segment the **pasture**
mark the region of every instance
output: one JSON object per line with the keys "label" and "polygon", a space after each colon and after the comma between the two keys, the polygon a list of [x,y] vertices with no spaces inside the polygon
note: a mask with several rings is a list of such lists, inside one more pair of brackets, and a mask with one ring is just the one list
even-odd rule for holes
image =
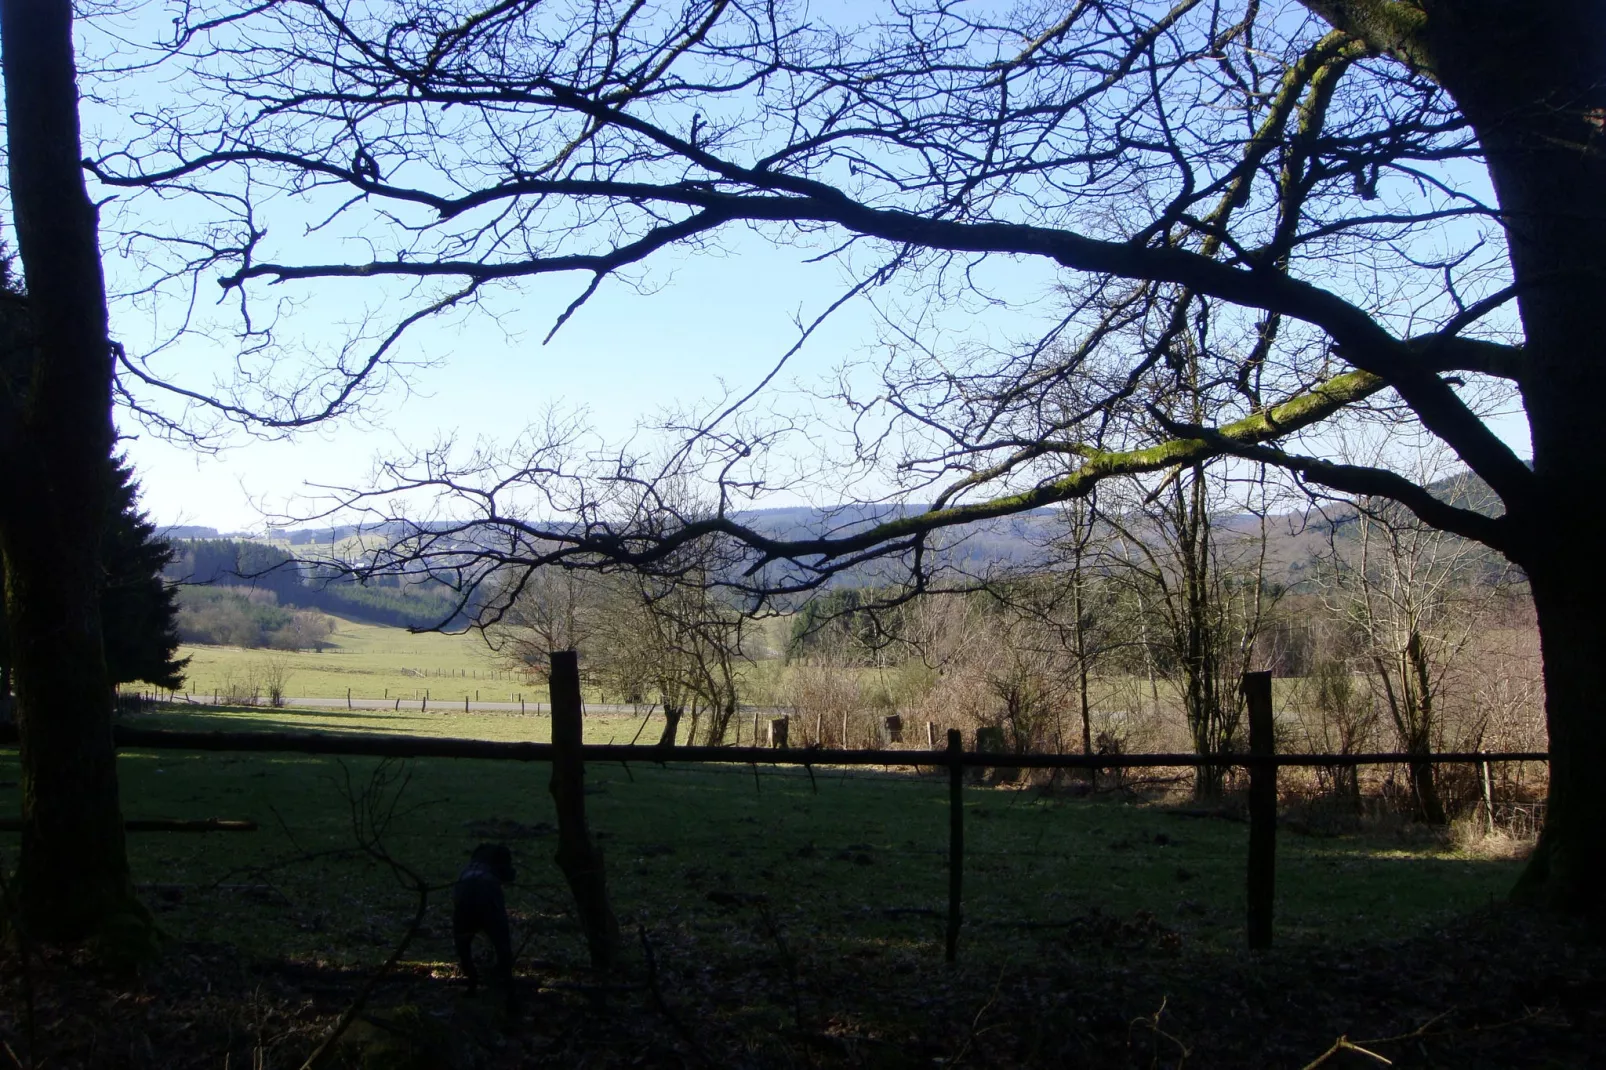
{"label": "pasture", "polygon": [[[119,761],[127,817],[250,817],[262,824],[257,834],[130,834],[133,872],[165,931],[187,948],[216,949],[312,999],[302,1019],[322,1025],[404,934],[417,903],[382,863],[356,849],[352,813],[390,813],[383,848],[437,887],[422,928],[376,995],[380,1014],[420,1014],[440,1020],[493,1014],[455,988],[446,888],[476,842],[500,839],[513,848],[521,879],[508,890],[522,981],[534,1000],[517,1060],[568,1066],[604,1011],[608,1046],[686,1053],[691,1044],[752,1053],[751,1066],[812,1062],[885,1066],[890,1036],[925,1065],[976,1043],[974,1020],[996,1003],[995,1043],[1018,1044],[1032,1017],[1017,1001],[1048,998],[1047,977],[1062,1013],[1081,1007],[1107,1042],[1166,1001],[1169,1028],[1216,1032],[1210,987],[1223,977],[1304,976],[1312,961],[1341,960],[1440,930],[1504,896],[1518,863],[1403,831],[1324,837],[1283,834],[1278,849],[1277,950],[1253,960],[1243,952],[1245,825],[1183,816],[1136,794],[1078,798],[1063,789],[974,787],[966,790],[965,920],[957,968],[943,965],[947,802],[942,778],[855,771],[637,765],[587,768],[589,820],[607,858],[608,884],[626,939],[622,984],[604,1009],[558,868],[547,765],[426,759],[402,764],[311,756],[129,751]],[[182,708],[132,718],[139,725],[192,729],[389,731],[544,741],[545,716]],[[587,740],[627,742],[642,722],[626,716],[587,717]],[[285,1022],[280,1047],[304,1052],[316,1025],[300,1036]],[[0,781],[16,783],[15,753],[0,758]],[[350,1058],[361,1059],[373,1031],[356,1030]],[[1062,978],[1100,975],[1096,994]]]}
{"label": "pasture", "polygon": [[349,687],[356,698],[420,698],[428,689],[433,699],[461,701],[463,694],[482,689],[488,701],[524,691],[531,700],[544,697],[544,685],[533,685],[508,670],[479,634],[410,633],[399,628],[338,619],[327,649],[320,651],[293,651],[190,644],[180,647],[180,656],[191,658],[186,674],[189,694],[200,700],[253,677],[260,679],[272,667],[282,667],[288,694],[325,697],[343,697]]}
{"label": "pasture", "polygon": [[[708,891],[763,897],[780,916],[842,949],[876,946],[940,960],[942,909],[946,900],[946,781],[940,777],[853,771],[674,765],[588,768],[588,816],[610,860],[609,880],[620,916],[652,925],[702,922],[723,912]],[[1246,825],[1229,820],[1184,818],[1132,797],[1081,799],[1051,790],[977,787],[967,789],[966,956],[1008,960],[1039,944],[1042,934],[1098,912],[1123,920],[1146,914],[1172,944],[1229,952],[1241,943]],[[131,836],[137,879],[198,888],[302,852],[329,852],[352,846],[349,798],[367,787],[377,761],[294,755],[127,752],[119,764],[129,817],[250,817],[264,827],[255,835]],[[1398,833],[1323,837],[1284,834],[1279,845],[1278,936],[1290,942],[1391,938],[1487,903],[1510,887],[1517,862],[1469,854],[1440,839]],[[568,928],[562,879],[550,863],[553,815],[545,764],[418,759],[405,765],[406,785],[386,846],[397,858],[446,885],[475,842],[509,838],[527,873],[512,901],[541,931],[542,957],[573,958],[582,952],[577,931]],[[178,929],[302,956],[345,955],[353,964],[400,932],[411,904],[386,873],[331,857],[261,877],[278,891],[278,909],[220,891],[185,894],[168,913]],[[546,716],[236,710],[138,717],[139,725],[197,729],[369,730],[544,742],[549,736]],[[587,742],[628,742],[642,722],[623,715],[586,718]],[[339,932],[355,933],[340,906],[360,913],[370,937],[350,943],[301,926],[309,913],[327,916]],[[445,945],[424,945],[425,961],[448,960]]]}

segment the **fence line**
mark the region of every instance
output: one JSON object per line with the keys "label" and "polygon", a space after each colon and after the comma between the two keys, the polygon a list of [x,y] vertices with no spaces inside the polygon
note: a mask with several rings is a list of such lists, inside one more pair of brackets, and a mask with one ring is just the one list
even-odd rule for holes
{"label": "fence line", "polygon": [[[1039,769],[1093,769],[1191,767],[1325,767],[1427,763],[1435,765],[1549,761],[1548,752],[1460,752],[1255,755],[1248,753],[1023,754],[1003,752],[899,749],[843,750],[818,747],[786,748],[722,746],[586,744],[581,747],[582,759],[593,762],[831,766],[865,766],[945,768],[957,760],[961,766]],[[212,751],[287,752],[377,757],[440,758],[550,762],[555,751],[551,743],[488,741],[454,737],[308,732],[195,732],[116,725],[113,734],[117,747]],[[0,726],[0,744],[15,744],[17,737],[15,726]]]}
{"label": "fence line", "polygon": [[[560,766],[577,782],[584,762],[678,764],[762,765],[915,767],[947,771],[950,786],[949,891],[944,957],[955,962],[962,916],[963,832],[963,772],[965,768],[1114,769],[1181,767],[1245,767],[1251,772],[1250,845],[1248,864],[1248,943],[1253,950],[1270,946],[1275,883],[1276,771],[1283,767],[1328,767],[1385,764],[1476,764],[1486,771],[1489,763],[1549,761],[1546,752],[1468,752],[1329,754],[1274,754],[1268,674],[1246,673],[1246,694],[1251,704],[1251,753],[1191,754],[1018,754],[963,750],[961,731],[949,728],[945,750],[832,750],[823,748],[629,745],[579,745],[581,716],[577,682],[567,703],[553,702],[555,726],[561,717],[568,727],[555,743],[497,742],[457,738],[320,733],[248,732],[193,732],[114,725],[114,742],[119,749],[279,752],[394,758],[449,758],[553,763],[555,783]],[[599,945],[585,914],[608,910],[597,860],[595,890],[574,888],[595,957]],[[579,824],[577,836],[590,840],[584,829],[583,795],[566,792],[575,815],[559,814],[561,825]],[[0,723],[0,746],[17,742],[16,725]],[[576,674],[569,654],[570,675]]]}

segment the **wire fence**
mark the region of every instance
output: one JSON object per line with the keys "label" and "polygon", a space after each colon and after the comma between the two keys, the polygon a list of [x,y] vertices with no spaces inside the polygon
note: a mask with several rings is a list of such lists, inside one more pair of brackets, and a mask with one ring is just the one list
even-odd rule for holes
{"label": "wire fence", "polygon": [[[988,770],[990,780],[1013,771],[1117,771],[1122,778],[1140,770],[1153,773],[1243,770],[1248,780],[1247,932],[1251,948],[1270,945],[1274,893],[1279,770],[1463,765],[1474,769],[1489,822],[1500,816],[1490,790],[1490,768],[1503,763],[1548,763],[1549,754],[1537,751],[1319,754],[1275,753],[1268,674],[1250,674],[1246,681],[1250,719],[1249,751],[1213,754],[1173,753],[1064,754],[965,749],[958,729],[948,729],[946,748],[835,749],[822,747],[581,744],[578,687],[569,702],[552,701],[555,743],[493,741],[370,733],[189,731],[144,728],[123,723],[114,726],[114,741],[120,749],[293,753],[402,759],[435,758],[550,763],[576,780],[585,766],[612,766],[749,767],[757,785],[759,768],[794,769],[811,779],[826,771],[905,770],[943,776],[948,782],[946,956],[953,961],[964,916],[965,830],[965,782]],[[1535,832],[1543,821],[1542,803],[1504,802],[1506,820]],[[16,742],[16,727],[0,725],[0,744]],[[574,798],[578,824],[584,829],[583,793]],[[997,736],[980,735],[981,742],[992,742]],[[772,738],[785,740],[784,726]],[[560,834],[566,831],[560,809]]]}

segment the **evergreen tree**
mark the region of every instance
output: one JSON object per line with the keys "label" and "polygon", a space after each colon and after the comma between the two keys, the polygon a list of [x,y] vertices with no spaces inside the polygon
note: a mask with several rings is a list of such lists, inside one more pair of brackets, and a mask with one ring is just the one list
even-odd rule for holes
{"label": "evergreen tree", "polygon": [[[176,589],[163,581],[162,572],[174,554],[168,543],[156,537],[156,528],[137,506],[138,484],[126,459],[115,462],[110,497],[112,513],[101,541],[103,579],[100,603],[106,661],[112,685],[142,681],[167,689],[181,688],[188,659],[176,657],[178,645]],[[4,616],[0,613],[0,697],[9,696],[11,673],[9,635]]]}
{"label": "evergreen tree", "polygon": [[167,541],[157,538],[155,527],[137,505],[138,485],[126,460],[116,462],[112,501],[114,512],[103,535],[102,557],[105,573],[101,609],[108,672],[113,685],[141,680],[166,689],[180,689],[188,659],[175,657],[180,640],[176,625],[177,589],[163,581],[163,571],[174,554]]}

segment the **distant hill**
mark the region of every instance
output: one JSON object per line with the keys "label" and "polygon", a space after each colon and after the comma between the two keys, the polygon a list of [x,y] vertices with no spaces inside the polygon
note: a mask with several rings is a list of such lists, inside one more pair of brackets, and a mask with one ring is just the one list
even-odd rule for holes
{"label": "distant hill", "polygon": [[[1058,510],[1051,507],[977,523],[935,535],[936,561],[946,568],[972,575],[1031,568],[1053,560],[1053,542],[1063,534]],[[1296,511],[1268,517],[1268,580],[1296,589],[1309,584],[1313,559],[1327,551],[1330,538],[1342,544],[1352,537],[1354,510],[1336,504],[1319,511]],[[852,504],[831,508],[796,506],[754,509],[734,513],[732,518],[773,538],[793,541],[852,534],[882,522],[925,511],[929,506],[912,502],[901,506]],[[303,564],[295,586],[281,593],[282,602],[316,608],[342,603],[353,604],[326,609],[381,623],[394,612],[407,616],[417,605],[391,609],[388,594],[318,578],[316,566]],[[340,553],[348,540],[381,538],[402,528],[400,524],[363,528],[352,525],[273,529],[267,534],[280,566],[296,557],[317,558],[322,547]],[[1481,479],[1466,474],[1430,484],[1429,491],[1446,501],[1493,515],[1500,510],[1499,500]],[[898,579],[897,562],[868,562],[836,576],[828,586],[878,585]],[[1248,535],[1257,528],[1255,516],[1220,517],[1217,530]],[[176,539],[183,530],[217,534],[211,528],[173,528],[167,532]],[[263,584],[264,575],[253,581],[222,579],[214,582]],[[1505,566],[1491,551],[1490,570]],[[369,610],[361,609],[362,599],[377,599]],[[442,601],[429,604],[432,610],[446,604]],[[779,580],[780,565],[770,575]]]}
{"label": "distant hill", "polygon": [[163,574],[173,583],[270,592],[279,606],[315,610],[370,623],[427,628],[441,623],[453,614],[453,601],[437,586],[384,578],[363,585],[325,566],[299,561],[282,548],[248,540],[224,539],[174,541],[175,556]]}

